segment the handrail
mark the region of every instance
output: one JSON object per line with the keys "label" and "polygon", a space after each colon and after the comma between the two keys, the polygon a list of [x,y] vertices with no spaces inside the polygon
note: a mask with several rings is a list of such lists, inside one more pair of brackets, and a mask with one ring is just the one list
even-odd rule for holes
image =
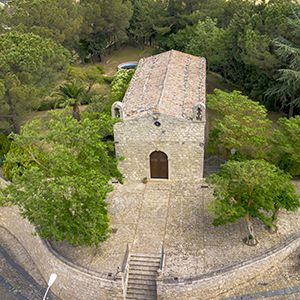
{"label": "handrail", "polygon": [[128,263],[129,253],[129,246],[127,243],[125,252],[121,267],[121,272],[124,272],[126,268]]}
{"label": "handrail", "polygon": [[161,252],[160,263],[160,268],[158,268],[162,271],[163,271],[165,264],[165,256],[164,245],[162,242],[161,248]]}
{"label": "handrail", "polygon": [[129,268],[129,246],[127,243],[124,256],[121,267],[122,278],[123,294],[124,299],[126,299],[127,289],[128,282]]}

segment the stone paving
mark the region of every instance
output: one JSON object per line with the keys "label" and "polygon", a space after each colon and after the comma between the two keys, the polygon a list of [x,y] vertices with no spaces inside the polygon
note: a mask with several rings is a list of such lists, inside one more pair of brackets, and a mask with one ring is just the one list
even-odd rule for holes
{"label": "stone paving", "polygon": [[279,231],[271,236],[259,222],[254,223],[259,241],[257,247],[250,247],[243,244],[241,239],[246,235],[246,230],[242,222],[216,228],[212,224],[212,217],[206,208],[212,198],[211,190],[207,188],[202,188],[200,183],[150,181],[146,184],[137,183],[115,186],[115,190],[109,196],[108,200],[112,226],[116,231],[108,240],[98,247],[71,247],[64,243],[54,243],[54,247],[63,255],[79,265],[101,272],[116,272],[117,268],[121,263],[128,242],[132,252],[147,253],[160,253],[162,241],[165,247],[166,257],[166,267],[165,274],[172,276],[190,276],[207,272],[249,259],[264,252],[300,229],[300,211],[296,213],[281,212],[279,222]]}

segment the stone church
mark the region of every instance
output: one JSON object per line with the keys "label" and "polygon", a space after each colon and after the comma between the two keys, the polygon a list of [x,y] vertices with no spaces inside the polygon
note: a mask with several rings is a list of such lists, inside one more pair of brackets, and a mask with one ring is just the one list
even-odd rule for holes
{"label": "stone church", "polygon": [[156,180],[201,180],[203,176],[205,127],[206,123],[206,67],[204,58],[190,55],[177,51],[172,50],[145,59],[141,59],[123,101],[114,103],[112,107],[112,115],[122,120],[114,126],[114,133],[116,152],[117,156],[123,159],[118,163],[120,170],[128,181],[142,180],[146,178]]}

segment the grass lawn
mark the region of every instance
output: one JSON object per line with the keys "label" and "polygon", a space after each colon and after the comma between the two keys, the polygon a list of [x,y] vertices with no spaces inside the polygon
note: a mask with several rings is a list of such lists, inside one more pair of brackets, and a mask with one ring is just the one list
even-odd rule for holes
{"label": "grass lawn", "polygon": [[214,89],[220,89],[229,92],[233,91],[233,90],[238,88],[234,86],[234,85],[224,80],[219,74],[213,72],[209,72],[207,73],[206,82],[206,92],[209,94],[213,93]]}
{"label": "grass lawn", "polygon": [[117,70],[117,66],[122,63],[129,61],[139,61],[141,58],[150,56],[154,53],[154,48],[149,47],[145,47],[141,48],[137,47],[128,46],[121,49],[115,51],[106,56],[101,64],[104,68],[105,74],[112,76]]}

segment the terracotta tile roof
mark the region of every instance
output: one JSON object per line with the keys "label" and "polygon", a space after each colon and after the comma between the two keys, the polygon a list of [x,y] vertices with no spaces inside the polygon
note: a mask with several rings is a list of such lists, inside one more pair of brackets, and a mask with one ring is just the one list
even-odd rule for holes
{"label": "terracotta tile roof", "polygon": [[205,58],[194,56],[177,51],[172,50],[145,59],[141,59],[137,69],[123,100],[123,107],[124,119],[131,119],[143,116],[149,112],[156,112],[180,118],[188,119],[192,119],[193,115],[193,107],[199,103],[205,103],[205,97],[206,93],[205,86],[206,73]]}

